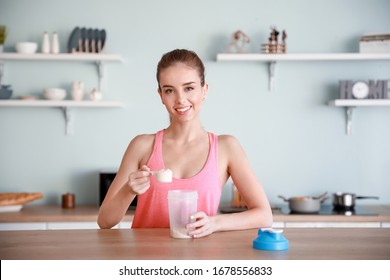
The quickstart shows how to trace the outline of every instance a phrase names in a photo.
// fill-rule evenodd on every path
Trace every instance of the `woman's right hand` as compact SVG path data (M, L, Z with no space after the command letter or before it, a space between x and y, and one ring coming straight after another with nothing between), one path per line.
M145 165L143 165L139 170L131 173L130 174L128 178L127 184L129 187L132 193L136 195L140 195L144 193L149 189L150 185L150 174L151 176L150 169Z

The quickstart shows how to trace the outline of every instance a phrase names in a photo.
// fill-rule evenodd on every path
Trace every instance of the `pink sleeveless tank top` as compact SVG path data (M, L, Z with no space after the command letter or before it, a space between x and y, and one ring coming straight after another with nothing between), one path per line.
M209 216L216 215L220 200L222 189L218 173L217 158L218 137L212 133L208 133L209 139L209 154L205 164L200 172L196 175L189 178L181 179L173 177L171 183L161 183L156 181L156 176L150 176L150 188L143 194L138 196L137 205L133 222L131 228L169 228L168 195L169 190L198 190L198 211L203 211ZM162 154L162 145L164 130L156 132L153 150L147 165L152 170L159 170L169 168L164 165Z

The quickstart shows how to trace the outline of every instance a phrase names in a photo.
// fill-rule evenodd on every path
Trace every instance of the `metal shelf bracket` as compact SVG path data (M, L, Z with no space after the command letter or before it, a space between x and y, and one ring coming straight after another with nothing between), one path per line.
M4 72L5 64L3 60L0 60L0 85L2 85L2 83L4 76Z
M272 61L270 62L269 63L269 91L272 92L274 88L275 76L276 61Z
M70 107L62 107L63 113L64 111L65 123L65 133L66 135L70 135L73 134L73 126L72 121L73 123L73 116L72 111Z
M102 61L96 61L97 68L98 72L98 91L101 92L102 92L103 87L104 71L104 65Z
M355 107L346 107L346 121L347 119L346 128L346 133L347 135L351 135L352 133L352 119L353 109L355 109Z

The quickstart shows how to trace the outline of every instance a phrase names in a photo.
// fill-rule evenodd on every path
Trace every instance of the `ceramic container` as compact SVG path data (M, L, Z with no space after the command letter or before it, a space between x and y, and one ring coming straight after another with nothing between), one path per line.
M28 54L32 54L36 52L38 47L37 43L33 42L18 42L17 44L16 42L15 48L18 53Z

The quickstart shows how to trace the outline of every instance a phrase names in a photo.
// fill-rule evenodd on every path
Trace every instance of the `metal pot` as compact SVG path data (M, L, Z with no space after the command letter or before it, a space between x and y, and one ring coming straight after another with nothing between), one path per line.
M356 199L379 199L379 197L373 196L357 196L356 194L352 193L346 193L338 192L333 194L333 206L336 208L354 208Z
M319 212L322 203L327 199L328 199L326 191L325 193L319 196L315 197L308 196L294 197L288 199L281 195L277 196L280 198L289 203L289 208L292 212L301 213L314 213Z

